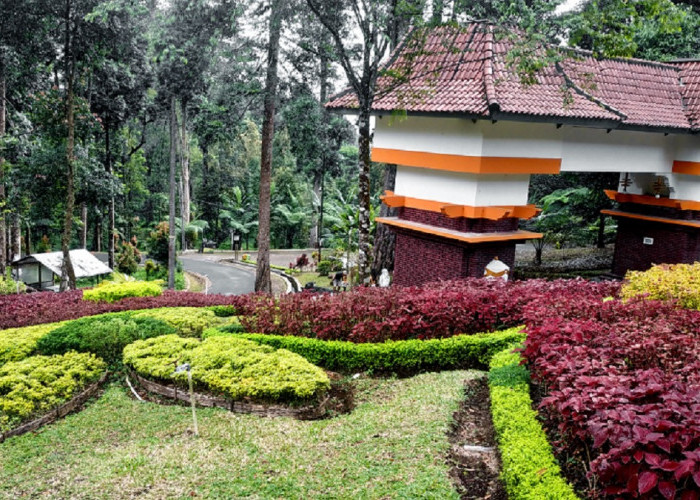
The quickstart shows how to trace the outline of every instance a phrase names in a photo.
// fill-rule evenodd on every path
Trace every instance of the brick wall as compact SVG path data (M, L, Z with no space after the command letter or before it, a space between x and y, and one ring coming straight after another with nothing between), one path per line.
M395 253L394 283L403 286L412 286L442 279L449 279L463 277L482 277L485 266L496 256L512 269L514 264L515 256L515 243L509 242L482 244L473 245L463 244L400 229L397 232Z
M700 229L631 219L618 218L618 229L613 262L613 273L621 277L629 270L646 270L654 264L669 263L690 263L700 260ZM653 245L646 245L642 242L644 237L654 238Z
M515 218L508 218L496 220L482 219L472 219L461 217L451 218L439 213L417 209L402 207L399 211L398 217L403 220L427 224L443 228L465 232L482 232L517 231L519 219Z

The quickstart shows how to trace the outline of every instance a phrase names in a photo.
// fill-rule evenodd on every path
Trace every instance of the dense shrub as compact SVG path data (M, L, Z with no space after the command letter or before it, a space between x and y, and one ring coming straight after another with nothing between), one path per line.
M0 295L9 295L13 294L22 293L26 291L26 286L23 282L19 281L19 282L12 279L10 272L8 268L7 274L4 276L0 274Z
M579 295L599 298L616 293L620 285L613 283L591 283L581 280L557 281L553 282L539 281L504 283L499 280L467 279L430 284L419 288L368 288L362 287L346 293L317 295L308 292L286 295L275 301L254 296L241 306L241 321L248 331L282 335L291 334L328 340L347 340L355 342L382 342L389 340L444 338L454 335L491 331L521 325L524 308L534 302L545 302L552 296L565 296L574 301Z
M53 330L64 324L60 322L25 327L0 330L0 365L10 361L19 361L29 356L35 352L38 340Z
M115 264L118 271L124 273L131 275L137 271L141 255L136 244L136 238L134 237L131 242L123 241L119 251L115 259Z
M676 264L670 265L666 264L654 266L646 271L629 271L626 276L626 281L621 291L621 296L628 299L637 296L645 296L650 299L663 300L677 300L679 305L686 308L700 310L700 261L693 264Z
M283 348L302 356L312 363L330 370L343 372L372 371L405 375L417 373L421 371L485 367L493 354L512 344L522 342L525 338L518 327L509 330L487 334L461 335L446 339L391 341L384 343L366 343L360 344L344 341L326 341L302 337L259 334L236 334L235 337L250 340L277 348ZM204 338L229 334L234 328L228 326L220 329L210 329L204 332Z
M193 380L197 385L236 401L246 399L257 401L297 401L308 400L328 390L330 382L325 372L298 355L282 349L277 350L251 341L229 336L212 337L201 341L171 335L135 342L124 349L124 363L144 376L164 380L171 380L180 385L187 386L186 373L172 374L175 363L191 363Z
M128 281L120 283L104 283L92 289L85 290L83 294L83 299L95 302L104 302L111 303L129 297L155 297L162 294L162 288L160 283L156 281Z
M130 313L119 313L102 315L75 320L51 331L46 335L38 339L36 346L37 351L42 354L60 354L73 350L80 352L92 352L110 363L120 362L123 348L135 340L176 333L176 329L165 322L151 317L139 317Z
M33 356L21 361L9 362L0 367L0 431L7 431L32 418L40 415L67 401L80 390L99 378L105 368L104 362L91 354L70 352L60 356Z
M672 304L655 301L632 300L626 303L616 300L598 303L591 299L569 304L564 297L553 297L549 304L532 305L525 314L528 327L524 353L535 381L548 391L541 404L541 412L550 427L562 436L562 446L591 451L590 472L599 479L605 494L629 498L639 496L696 498L700 485L700 326L700 311L675 308Z
M492 416L500 451L502 466L502 475L509 497L516 500L525 499L538 500L542 499L573 500L577 498L570 485L562 479L559 468L543 430L537 419L537 413L532 409L528 372L520 363L520 355L507 348L493 357L490 364L489 381Z
M174 327L179 335L189 337L201 337L203 330L207 328L225 323L227 320L216 316L214 311L205 308L185 307L178 307L176 308L160 308L137 312L132 316L134 319L143 318L154 318Z
M217 305L231 305L242 311L242 304L255 300L255 296L250 297L244 296L207 295L193 292L177 292L166 290L158 297L129 297L113 303L82 301L83 290L76 290L59 293L47 292L28 294L17 296L0 296L0 329L12 328L50 322L55 322L111 312L168 307L186 306L191 307L205 307Z

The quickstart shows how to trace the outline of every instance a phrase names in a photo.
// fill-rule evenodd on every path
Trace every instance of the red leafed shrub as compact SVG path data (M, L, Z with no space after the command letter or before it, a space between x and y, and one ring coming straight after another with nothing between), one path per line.
M166 291L159 297L134 297L123 299L113 303L96 303L82 299L82 289L59 293L47 292L9 296L0 296L0 329L19 327L37 324L61 321L109 312L152 308L189 306L200 307L216 305L232 305L246 309L245 304L254 300L254 295L242 297L238 296L206 295L198 293Z
M558 295L547 304L532 304L524 309L528 335L523 354L529 365L533 379L546 390L540 409L550 428L559 430L565 445L591 449L590 474L598 477L604 494L625 498L667 498L698 499L700 488L700 312L675 308L670 304L653 301L633 301L624 303L617 300L601 303L582 296L573 304Z
M434 283L422 287L358 288L349 292L335 295L306 293L284 296L275 302L276 307L267 301L248 302L250 316L240 319L249 331L277 334L287 334L337 340L348 340L356 342L380 342L391 340L442 338L461 333L483 332L523 324L523 310L530 304L549 301L551 296L566 296L576 301L578 296L593 297L599 302L602 297L617 294L620 285L613 283L594 284L582 280L549 282L540 280L506 283L499 280L467 279Z

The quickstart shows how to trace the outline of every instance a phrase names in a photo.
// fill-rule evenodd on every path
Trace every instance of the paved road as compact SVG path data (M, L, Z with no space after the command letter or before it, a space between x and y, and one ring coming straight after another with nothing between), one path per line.
M255 274L253 267L249 269L234 265L216 262L221 256L191 254L177 257L182 261L184 270L192 272L208 277L211 283L207 293L216 294L242 294L254 292Z

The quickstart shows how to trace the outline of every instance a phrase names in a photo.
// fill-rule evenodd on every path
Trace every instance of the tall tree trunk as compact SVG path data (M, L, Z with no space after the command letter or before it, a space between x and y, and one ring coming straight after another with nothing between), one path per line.
M171 96L170 117L170 160L169 183L169 238L168 261L168 289L175 290L175 273L176 251L175 245L176 241L175 222L175 209L176 181L175 177L176 169L177 145L177 129L176 100L175 96Z
M95 220L93 240L93 250L97 252L102 252L102 221L103 213L100 217Z
M29 222L28 221L26 226L25 241L25 254L29 256L32 252L32 243L31 226Z
M86 249L87 247L88 218L88 212L87 205L84 201L81 204L81 219L82 223L81 234L81 248Z
M6 249L7 245L6 238L6 227L5 208L6 200L4 180L4 158L0 155L0 276L4 276L7 262L7 254ZM5 120L6 110L5 102L6 94L6 81L4 64L0 60L0 138L4 137L6 130L6 118Z
M272 293L269 254L270 248L270 192L272 157L272 151L274 131L275 103L278 77L277 72L282 15L281 10L282 0L273 0L271 5L266 80L264 103L264 111L262 131L259 209L258 249L255 292Z
M112 190L110 188L110 196L108 210L108 245L107 249L108 255L108 266L112 269L114 269L115 263L115 196ZM110 134L111 130L111 124L109 118L109 114L105 118L105 168L108 174L113 174Z
M310 227L308 244L309 248L316 248L318 245L318 241L320 237L319 231L320 227L319 225L320 212L312 214L312 219ZM320 200L321 196L321 170L314 172L313 185L314 200Z
M181 229L182 239L182 249L186 251L186 238L185 229L190 222L190 179L189 156L189 148L187 132L187 101L183 98L181 101L181 156L181 176L182 190L181 194L182 206L182 225Z
M370 131L370 109L371 104L361 103L359 113L359 140L358 144L359 148L359 206L358 257L358 275L360 284L364 283L370 277L369 254L370 250L369 243L370 221L370 166L371 162L370 153L370 144L371 140Z
M599 225L597 239L597 248L601 249L605 247L605 224L606 220L604 214L600 213L599 216Z
M71 17L72 5L71 0L66 1L66 36L64 54L66 61L67 95L66 102L66 118L68 133L66 147L67 185L64 229L61 241L63 260L60 290L64 292L67 288L76 289L76 278L69 251L72 229L72 222L75 199L74 184L74 135L75 131L74 116L74 81L75 63L72 49L71 28Z
M314 180L314 192L318 183L318 190L317 195L320 201L316 232L316 240L318 251L318 262L322 261L323 216L324 202L325 174L329 167L329 157L326 153L329 143L329 116L328 112L325 108L325 104L328 98L329 86L329 69L330 63L326 47L330 44L328 31L323 30L322 35L322 46L319 59L319 72L321 115L322 135L321 160L320 170Z
M372 269L372 275L376 277L380 275L382 269L386 269L392 273L394 267L395 233L389 227L380 223L376 225L374 241ZM396 171L396 165L387 163L384 174L384 191L393 191L395 187ZM396 210L382 203L380 209L380 217L396 216Z
M19 214L15 212L12 216L12 221L10 234L11 248L11 261L16 260L21 257L21 220Z

